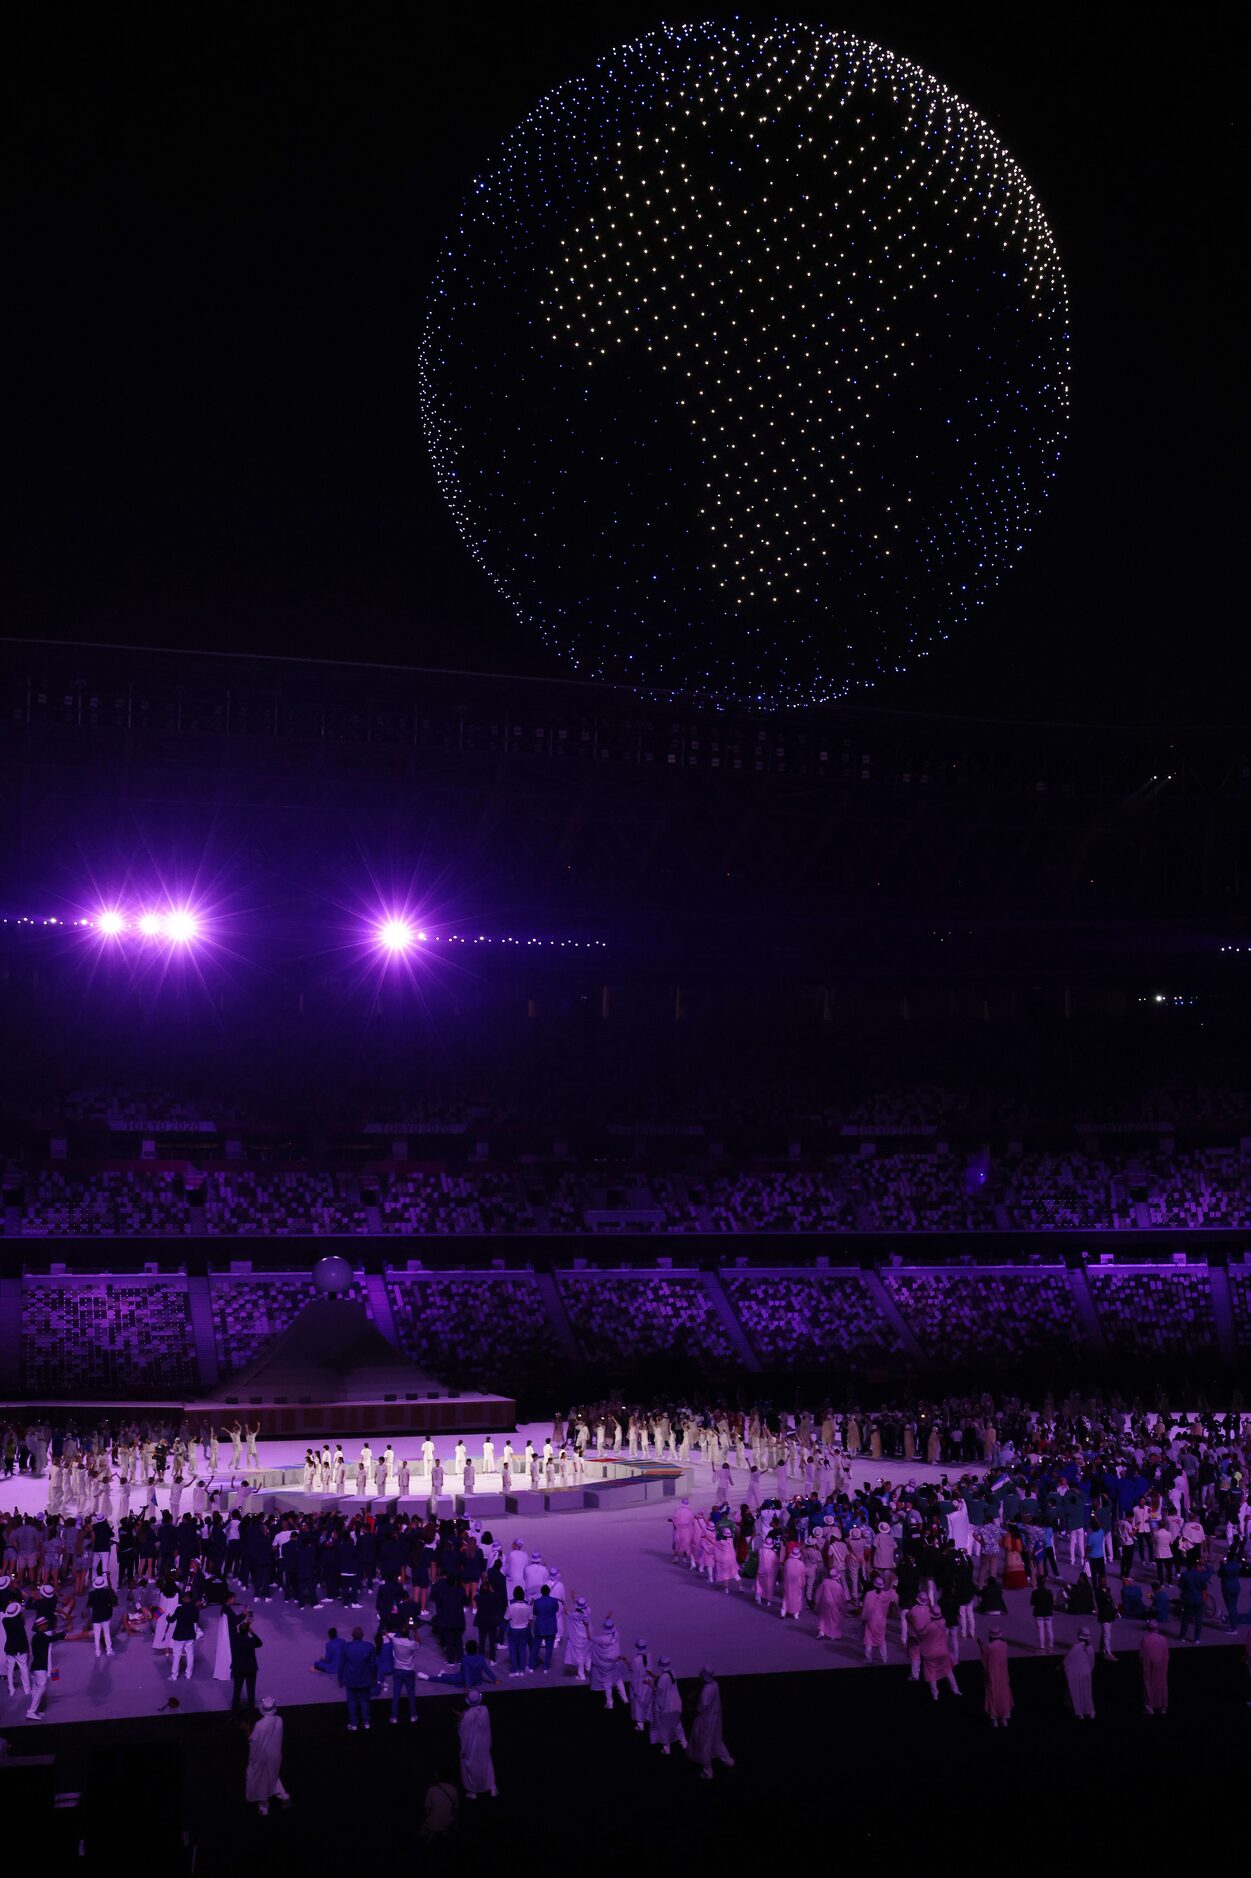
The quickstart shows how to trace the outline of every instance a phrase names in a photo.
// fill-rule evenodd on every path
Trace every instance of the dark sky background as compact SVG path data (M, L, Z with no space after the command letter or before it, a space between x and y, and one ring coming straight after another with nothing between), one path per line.
M609 5L585 9L425 10L264 8L186 13L171 28L155 9L86 29L80 13L45 13L10 50L16 157L10 156L4 242L8 377L4 430L10 464L2 579L6 635L290 653L539 673L554 670L465 552L435 487L417 415L416 342L435 250L472 175L536 98L619 42L679 13ZM798 9L913 57L985 115L1026 169L1056 231L1070 284L1074 337L1073 427L1059 490L1028 550L971 635L872 696L880 705L1030 718L1233 720L1244 714L1235 674L1245 637L1246 306L1240 292L1246 158L1234 100L1244 50L1237 7L856 6Z

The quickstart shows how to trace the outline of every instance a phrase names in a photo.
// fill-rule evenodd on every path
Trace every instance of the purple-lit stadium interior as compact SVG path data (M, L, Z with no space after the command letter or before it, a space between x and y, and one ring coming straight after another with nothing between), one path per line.
M481 11L298 10L14 20L5 565L0 667L0 1764L12 1859L191 1878L350 1871L661 1873L994 1858L1023 1871L1065 1856L1171 1869L1237 1853L1251 1684L1251 731L1241 697L1246 378L1233 13L853 7L835 22L741 15L684 23L620 6Z

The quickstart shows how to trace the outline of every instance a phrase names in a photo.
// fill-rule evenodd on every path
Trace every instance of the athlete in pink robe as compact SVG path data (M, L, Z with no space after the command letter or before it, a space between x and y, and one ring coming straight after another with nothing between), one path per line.
M1008 1725L1013 1705L1009 1676L1007 1645L998 1626L992 1626L988 1640L981 1647L985 1684L985 1711L994 1727Z
M839 1576L831 1574L826 1576L818 1587L815 1596L814 1607L818 1620L818 1637L841 1641L842 1635L842 1620L846 1613L847 1597L845 1588Z
M922 1669L934 1700L938 1699L940 1681L946 1681L955 1695L960 1693L955 1676L946 1629L940 1617L926 1601L920 1601L908 1612L909 1650L913 1680L917 1680Z
M1167 1712L1168 1698L1169 1647L1166 1639L1159 1631L1156 1621L1152 1619L1148 1624L1140 1648L1144 1704L1147 1715L1162 1715Z
M695 1517L688 1500L684 1499L671 1517L670 1522L673 1528L673 1551L675 1559L684 1562L689 1561L693 1533L695 1525Z
M767 1606L771 1603L776 1591L780 1560L776 1547L767 1543L760 1549L755 1588L755 1598L757 1602Z
M714 1544L714 1577L717 1584L723 1586L727 1594L731 1584L740 1582L740 1576L734 1540L728 1536L717 1538Z
M782 1592L781 1615L784 1619L789 1616L798 1620L803 1606L803 1586L804 1570L802 1560L797 1550L788 1550L781 1572Z
M876 1580L864 1596L861 1608L865 1659L870 1661L873 1650L877 1650L883 1663L887 1661L886 1629L888 1613L894 1600L892 1594L885 1591Z

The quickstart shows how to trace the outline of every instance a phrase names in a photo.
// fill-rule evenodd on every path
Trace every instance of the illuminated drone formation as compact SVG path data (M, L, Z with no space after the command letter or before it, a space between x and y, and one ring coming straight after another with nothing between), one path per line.
M1056 472L1067 408L1067 298L1054 240L1025 176L981 117L912 63L838 31L706 24L661 31L624 48L543 99L476 183L438 265L421 351L422 409L439 481L467 543L507 599L582 676L778 705L833 699L905 666L967 618L1021 547Z

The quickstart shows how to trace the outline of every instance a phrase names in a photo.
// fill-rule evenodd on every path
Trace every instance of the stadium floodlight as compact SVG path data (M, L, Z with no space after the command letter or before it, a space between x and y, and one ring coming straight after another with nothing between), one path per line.
M379 941L385 950L393 954L405 952L411 948L415 939L414 931L408 921L402 918L392 916L384 920L378 930Z
M171 910L164 922L164 934L171 942L183 944L189 943L197 937L199 929L196 917L188 908Z
M116 936L124 930L125 922L121 913L114 909L108 909L101 912L97 921L97 929L104 936Z

